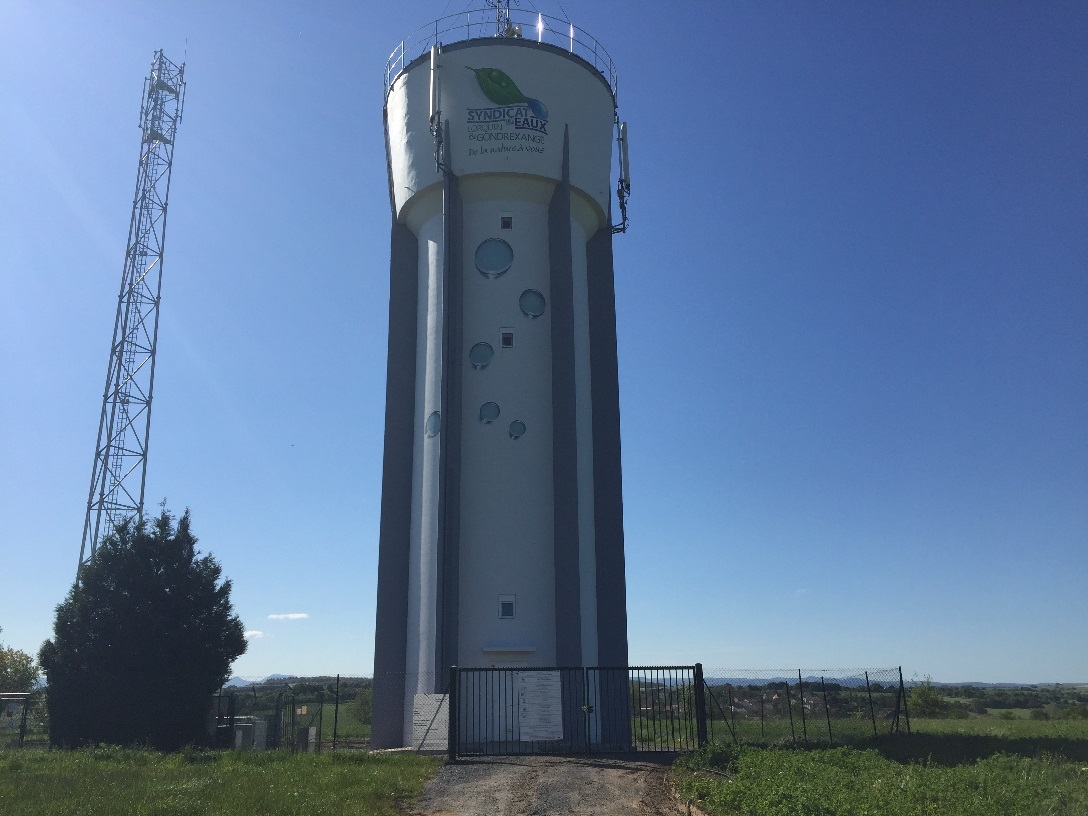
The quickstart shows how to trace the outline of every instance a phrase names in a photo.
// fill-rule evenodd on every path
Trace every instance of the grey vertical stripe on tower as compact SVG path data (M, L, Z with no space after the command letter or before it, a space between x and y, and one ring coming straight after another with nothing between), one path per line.
M576 422L577 418L574 331L574 296L571 239L571 215L569 161L569 133L565 127L562 160L562 179L555 189L549 208L550 311L552 342L554 578L555 586L556 666L582 666L581 637L579 547L577 445Z
M590 240L587 247L592 412L597 619L598 633L598 661L601 666L628 666L628 656L622 493L618 372L615 293L611 227L604 227Z
M407 634L413 447L416 430L415 392L418 282L418 241L407 226L397 222L394 214L391 230L390 286L385 427L374 661L374 689L375 707L382 715L374 718L372 740L374 747L400 747L403 743L403 730Z
M597 620L599 665L607 667L627 667L628 660L621 468L619 401L615 297L611 227L606 227L591 238L587 246L592 411ZM603 712L600 721L600 736L602 743L623 748L631 744L630 696L621 692L615 696L616 705ZM602 672L599 677L603 688L627 690L629 677L624 669Z
M443 412L440 457L438 564L435 657L436 663L435 692L445 691L447 668L458 663L458 636L461 444L462 428L463 314L463 208L457 176L449 169L450 137L448 120L445 124L444 145L443 215L444 337L442 371Z

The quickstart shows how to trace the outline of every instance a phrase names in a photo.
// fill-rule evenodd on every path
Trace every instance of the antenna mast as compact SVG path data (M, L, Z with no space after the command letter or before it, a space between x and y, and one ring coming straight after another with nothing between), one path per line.
M77 575L94 554L101 540L126 518L142 518L153 389L168 195L176 130L181 120L185 94L184 63L176 66L159 50L154 55L149 76L145 80L140 122L142 136L135 193L104 392Z
M520 37L520 29L515 29L510 20L511 2L520 6L519 0L486 0L487 5L495 9L496 13L496 37Z

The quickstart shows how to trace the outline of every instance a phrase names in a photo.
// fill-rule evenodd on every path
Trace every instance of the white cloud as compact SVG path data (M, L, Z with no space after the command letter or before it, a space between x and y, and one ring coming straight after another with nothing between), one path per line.
M243 635L246 640L258 638L262 638L264 636L264 632L259 630L246 630Z
M291 620L306 619L309 617L308 613L283 613L279 614L268 614L268 620Z

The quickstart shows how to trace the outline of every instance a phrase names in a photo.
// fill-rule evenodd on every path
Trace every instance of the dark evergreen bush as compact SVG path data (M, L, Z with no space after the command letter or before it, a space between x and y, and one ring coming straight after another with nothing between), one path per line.
M242 624L230 605L230 580L220 581L221 567L210 555L199 557L188 511L177 521L165 510L150 524L124 523L102 542L57 610L53 638L43 644L39 659L47 678L51 743L68 747L99 743L148 746L166 751L207 741L207 719L213 694L228 677L231 663L246 650Z

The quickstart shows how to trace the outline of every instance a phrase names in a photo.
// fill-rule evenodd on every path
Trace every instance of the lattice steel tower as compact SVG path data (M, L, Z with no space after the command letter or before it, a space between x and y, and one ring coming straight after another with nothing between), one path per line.
M184 64L174 65L160 50L155 53L144 88L140 119L141 141L136 187L109 359L77 575L96 550L100 540L126 517L142 517L153 389L167 209L175 136L184 105Z

